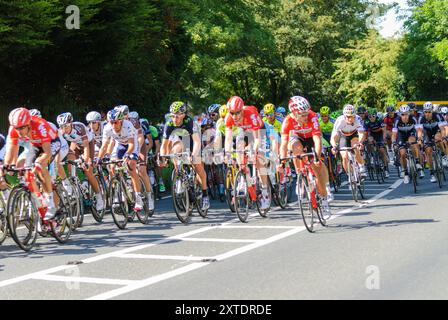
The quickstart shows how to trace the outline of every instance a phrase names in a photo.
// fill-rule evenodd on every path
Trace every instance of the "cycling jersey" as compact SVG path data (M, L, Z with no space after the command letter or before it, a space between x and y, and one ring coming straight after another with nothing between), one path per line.
M29 142L33 146L37 147L41 147L45 143L50 143L58 138L58 132L54 130L46 120L33 116L32 115L30 125L30 132L29 137L25 138L21 138L17 131L10 125L8 136L12 145L16 146L19 144L19 140L25 143Z
M166 123L163 132L163 139L168 139L172 136L181 137L190 136L196 133L199 133L199 128L198 124L194 122L192 118L188 116L186 116L180 126L175 126L174 121L170 120Z
M0 135L0 161L3 161L5 155L6 147L6 141L5 137L1 134Z
M134 144L134 148L133 152L137 156L139 152L138 137L137 131L131 121L123 120L121 129L118 133L114 131L112 126L109 122L104 128L103 139L103 145L110 139L115 141L114 151L112 153L112 157L115 158L121 159L127 150L128 143L131 138Z
M431 119L428 120L423 114L418 120L417 129L422 128L424 129L425 135L432 139L434 135L438 133L439 129L447 125L447 122L443 119L441 115L436 113L433 113Z
M321 136L321 133L317 114L311 111L310 110L306 124L300 124L291 114L286 117L283 123L281 132L282 136L286 134L289 138L293 137L297 137L306 139L311 138L314 136Z
M380 121L382 120L377 119L377 120L373 122L369 120L370 121L365 122L364 127L365 130L369 132L368 133L374 136L380 134L382 135L383 133L383 129L385 126L384 122Z
M84 142L90 142L94 139L94 135L91 130L82 123L80 122L73 122L72 125L72 129L70 133L65 133L63 129L59 129L63 136L66 141L70 142L75 143L78 145L82 146Z
M394 113L394 117L392 118L387 115L386 116L383 121L386 127L387 132L388 131L392 131L392 130L394 127L394 125L398 117L398 114L396 113Z
M346 120L344 114L336 119L333 130L332 135L352 136L356 133L364 132L365 130L361 123L363 122L359 116L355 116L355 120L353 124L348 124Z
M277 132L279 134L281 133L282 123L282 122L277 119L275 119L273 124L269 122L268 118L264 116L263 121L266 124L268 124L274 128L275 132Z
M143 131L139 120L135 118L129 118L128 121L130 121L133 125L136 130L137 130L137 134L139 135L143 134Z
M243 113L242 125L238 125L243 131L252 130L257 131L264 127L263 121L256 108L252 106L245 106L242 111ZM232 115L230 113L225 117L225 122L226 128L232 128L237 125L234 120Z
M104 126L108 123L101 122L99 126L99 128L97 132L94 132L91 128L87 127L88 128L89 128L94 137L95 145L98 148L100 148L102 143L102 137L104 129Z
M325 123L322 119L319 119L319 123L321 131L324 134L330 134L330 136L332 132L334 127L334 120L332 119L328 119L330 120Z

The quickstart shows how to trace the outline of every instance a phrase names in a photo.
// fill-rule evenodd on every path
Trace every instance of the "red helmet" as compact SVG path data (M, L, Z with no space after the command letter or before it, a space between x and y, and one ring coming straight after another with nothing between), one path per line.
M308 112L311 108L310 104L309 104L308 100L300 96L295 96L291 98L288 104L289 110L292 112L296 112L301 113Z
M10 112L9 117L9 124L15 128L22 127L30 124L31 118L31 116L29 110L25 108L17 108Z
M227 107L230 113L234 113L243 110L244 104L243 100L239 97L238 96L234 96L230 98L227 103Z

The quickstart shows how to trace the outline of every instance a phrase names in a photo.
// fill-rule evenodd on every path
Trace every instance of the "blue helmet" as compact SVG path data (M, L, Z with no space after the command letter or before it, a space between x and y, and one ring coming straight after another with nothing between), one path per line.
M123 111L117 108L110 110L107 114L107 120L110 121L122 120L124 119L124 115Z
M278 106L280 107L277 107L276 111L277 113L286 114L286 109L284 107Z
M209 115L213 113L219 113L219 108L220 110L221 105L217 104L213 104L208 107L208 112L207 112Z

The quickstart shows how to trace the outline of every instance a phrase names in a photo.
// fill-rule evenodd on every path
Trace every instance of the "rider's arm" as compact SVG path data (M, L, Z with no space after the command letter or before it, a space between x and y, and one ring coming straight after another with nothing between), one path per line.
M200 156L201 148L201 139L199 133L198 134L197 132L192 134L193 144L193 146L192 155L196 157L199 156Z
M281 138L280 153L280 158L282 158L282 159L287 157L288 148L289 136L288 134L282 134Z
M152 150L153 146L154 146L154 142L153 138L151 134L147 134L146 137L147 140L148 138L148 150Z
M106 153L109 147L109 146L111 139L109 138L103 138L102 145L98 153L98 158L103 158Z
M35 161L35 163L37 163L41 165L43 169L44 164L45 165L47 165L52 156L51 148L51 144L50 142L46 142L42 144L42 148L41 146L43 152L41 154Z
M162 143L160 149L160 155L163 156L167 154L168 154L169 140L167 139L162 139Z
M83 154L84 160L86 163L87 161L90 157L90 149L89 142L86 138L82 143L83 143L84 150Z
M322 154L322 140L321 136L317 135L313 135L313 139L315 147L315 151L318 157ZM318 160L317 158L316 160Z
M15 164L17 157L19 149L19 146L17 145L11 144L13 143L8 142L6 146L6 151L4 161L4 165L11 165Z
M132 154L135 148L135 142L133 137L131 137L130 139L129 137L128 144L128 148L126 152L128 154Z
M230 152L232 150L233 142L233 132L231 128L226 127L225 132L225 150L226 152Z

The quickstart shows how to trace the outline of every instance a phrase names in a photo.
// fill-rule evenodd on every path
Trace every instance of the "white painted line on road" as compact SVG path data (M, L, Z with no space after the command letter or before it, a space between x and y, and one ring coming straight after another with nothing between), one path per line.
M196 261L201 261L205 259L213 259L210 257L186 256L181 256L175 255L177 256L169 255L156 255L136 254L122 254L114 256L118 258L133 259L145 259L166 260L175 260Z
M155 276L142 280L138 281L138 283L101 294L91 297L85 300L105 300L131 292L151 285L160 282L177 276L182 274L190 272L203 267L211 263L209 262L196 262L188 265L157 276Z
M209 238L189 238L183 237L177 239L184 241L203 242L218 242L237 243L252 243L260 241L261 240L247 239L233 239Z
M56 281L56 282L79 283L88 283L99 284L114 285L125 286L134 284L139 281L132 280L110 279L101 278L81 277L57 276L59 275L40 275L32 278L34 280Z
M206 266L210 264L210 261L205 263L194 263L157 276L150 277L140 281L136 284L131 285L104 293L87 299L88 300L107 300L151 285L189 272ZM212 257L219 261L232 257L257 248L282 239L305 230L305 227L298 227L261 241L236 249L224 254Z
M45 274L54 273L68 269L72 268L76 268L76 266L68 265L64 265L60 266L48 269L33 273L18 277L6 280L0 282L0 288L32 279L38 276L45 275Z
M292 229L297 227L291 226L262 226L236 225L225 225L221 226L218 226L218 228L227 229ZM277 211L280 212L282 211Z

